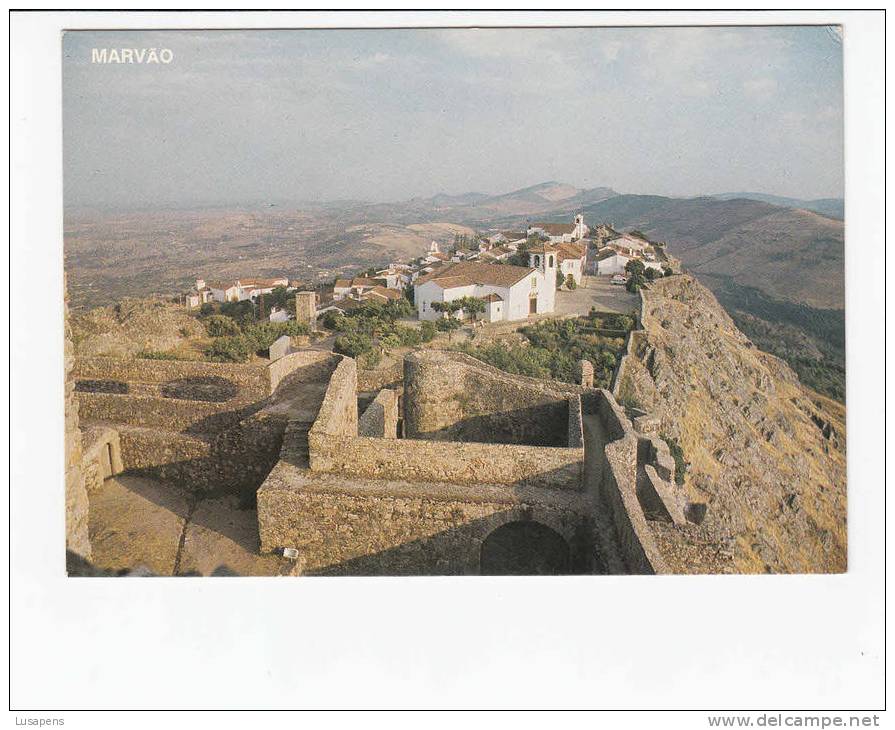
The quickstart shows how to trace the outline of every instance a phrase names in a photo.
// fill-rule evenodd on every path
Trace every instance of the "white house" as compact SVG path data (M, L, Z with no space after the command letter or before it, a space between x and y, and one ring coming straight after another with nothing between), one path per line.
M625 233L609 239L604 245L615 249L620 253L631 256L642 256L651 250L650 244L642 239L627 233Z
M623 255L613 249L605 248L598 251L596 266L596 273L599 275L605 275L624 274L626 264L630 261L632 257Z
M386 288L391 289L401 290L405 287L405 282L409 277L404 270L400 270L392 268L376 271L376 278L383 281Z
M531 254L530 259L531 267L486 264L479 262L462 262L447 264L417 280L414 290L419 318L423 320L438 320L444 315L431 307L434 302L448 302L467 297L484 299L486 304L485 317L488 321L518 320L527 318L531 314L547 313L554 311L556 282L556 254ZM458 316L463 317L462 311Z
M294 318L286 309L281 309L274 307L271 311L269 317L269 322L285 322Z
M340 301L346 298L357 298L375 287L385 285L385 281L379 278L375 279L366 277L355 277L351 280L345 279L336 279L333 290L333 297L334 301Z
M219 282L210 282L206 283L204 279L196 279L196 289L200 294L205 290L210 291L210 299L220 302L243 301L253 299L263 294L269 294L276 288L280 287L289 288L289 278L280 277L270 279L250 278Z
M626 274L625 268L628 262L633 259L641 260L645 268L653 268L662 272L662 266L659 262L644 260L636 255L626 255L618 252L615 248L609 247L604 247L598 252L597 259L597 275L603 275Z
M570 274L577 285L581 285L585 269L587 253L587 247L586 243L577 243L563 243L556 246L559 265L559 271L562 273L564 281Z

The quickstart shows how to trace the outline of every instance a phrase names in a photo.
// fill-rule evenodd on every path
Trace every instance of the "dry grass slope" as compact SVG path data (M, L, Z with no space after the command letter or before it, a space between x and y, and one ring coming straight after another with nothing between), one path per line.
M646 295L645 338L627 372L624 388L645 408L661 418L663 431L679 441L689 465L685 485L694 500L708 502L708 515L704 524L692 533L693 550L701 554L714 550L728 554L724 570L731 572L838 572L846 570L846 476L844 407L803 387L782 360L756 349L736 327L711 294L689 276L680 276L658 282ZM695 560L682 550L680 560Z

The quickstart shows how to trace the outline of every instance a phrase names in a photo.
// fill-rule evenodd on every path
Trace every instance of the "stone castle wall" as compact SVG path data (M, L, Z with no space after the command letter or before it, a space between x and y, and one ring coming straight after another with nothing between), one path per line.
M78 404L75 392L74 373L74 352L68 315L68 300L67 287L64 283L64 430L66 551L89 560L91 556L91 548L88 528L89 504L82 467L83 461L82 442Z
M330 352L306 350L289 354L272 362L264 361L246 364L193 361L157 360L138 358L78 357L74 364L73 378L77 380L116 383L168 385L176 384L184 389L183 393L188 397L191 384L198 395L202 395L202 387L207 388L209 383L231 383L235 388L234 395L245 401L262 399L272 394L286 377L294 373L299 374L304 381L324 376L333 367L334 357Z
M325 351L304 350L289 354L273 362L266 367L267 394L273 394L286 379L292 376L303 382L307 382L324 379L333 369L339 360L339 356Z
M622 391L622 384L624 380L627 364L631 355L636 352L643 336L642 330L645 307L644 290L642 287L638 292L639 302L637 320L635 324L635 328L628 332L626 339L624 348L615 370L611 383L611 393L617 398L621 397L625 394Z
M279 457L283 437L289 418L288 413L264 410L276 390L324 378L340 358L328 352L306 351L289 354L271 364L231 365L211 363L102 358L79 359L77 370L89 387L102 387L103 383L120 383L120 392L79 391L82 418L94 424L114 424L124 472L174 482L192 491L237 493L250 500Z
M638 436L626 415L608 391L598 391L596 397L588 398L584 405L585 411L599 418L606 442L602 451L591 452L588 457L594 462L587 465L588 471L599 476L587 485L594 491L601 508L607 510L621 558L628 572L641 574L668 573L665 561L658 549L637 496Z
M334 372L317 419L308 434L311 470L359 477L472 484L515 484L557 489L579 489L583 472L583 448L531 446L515 444L450 442L420 439L388 439L359 436L356 405L357 369L353 360L344 359ZM564 412L563 433L566 440L569 430L568 403L564 398L560 403Z
M288 423L286 415L260 412L218 434L200 437L154 429L123 426L118 429L120 439L123 468L127 473L176 483L189 491L234 493L242 496L249 502L279 458L283 435Z
M262 399L270 393L270 379L266 365L246 364L229 364L189 361L171 361L134 358L80 357L76 360L75 377L80 380L162 384L193 379L203 383L208 378L218 378L232 383L238 388L240 396L245 399Z
M328 575L479 575L483 541L497 528L512 521L535 521L550 527L565 539L571 551L570 573L593 572L592 524L581 498L558 501L555 494L541 490L483 487L473 491L456 485L357 480L328 475L302 476L281 461L257 494L262 551L270 552L285 547L296 547L304 558L304 573Z
M579 490L583 471L583 449L510 445L361 437L319 438L312 436L309 440L311 451L310 464L313 471L335 473L359 477L417 481L432 481L471 485L492 484L524 485L559 490Z
M508 374L462 353L426 350L411 353L405 357L404 376L404 427L406 438L556 446L568 446L569 396L580 394L584 389L579 386Z
M126 423L137 426L198 433L214 433L233 426L259 408L257 404L243 404L215 403L159 397L87 392L78 393L82 418L107 423Z
M300 291L295 294L295 298L296 312L295 317L297 322L307 324L312 332L316 327L316 305L317 301L316 292L312 291Z
M403 387L404 367L403 359L388 357L385 362L372 369L359 369L358 374L358 392L369 392L378 391L384 388L394 388L399 386Z
M394 390L382 389L365 410L358 420L358 435L363 436L394 439L398 437L399 401L398 395Z

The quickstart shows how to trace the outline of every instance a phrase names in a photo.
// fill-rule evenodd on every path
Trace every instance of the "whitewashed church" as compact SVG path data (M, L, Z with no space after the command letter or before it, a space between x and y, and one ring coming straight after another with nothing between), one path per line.
M484 263L469 261L445 264L415 282L414 292L419 318L423 320L437 320L445 316L431 307L434 302L448 302L467 297L484 299L486 307L482 320L489 322L521 320L535 314L554 312L558 261L556 252L542 251L529 254L529 267ZM457 316L464 318L461 311Z

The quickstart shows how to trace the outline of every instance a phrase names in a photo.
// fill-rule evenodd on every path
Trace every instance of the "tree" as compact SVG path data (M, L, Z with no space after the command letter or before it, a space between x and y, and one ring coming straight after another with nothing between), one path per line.
M566 283L566 279L563 275L561 271L557 268L556 277L556 288L559 289Z
M462 300L454 300L447 302L432 302L432 309L435 311L447 316L447 319L453 320L454 316L462 307Z
M643 262L637 259L632 259L626 264L625 268L628 273L628 280L626 284L626 288L629 292L634 293L638 292L641 287L647 282L644 274L645 268Z
M241 332L238 324L232 318L222 315L212 315L203 320L207 334L213 337L220 337L237 335Z
M663 264L662 267L663 274L666 278L667 277L671 276L673 273L672 267L667 264Z
M342 312L336 309L333 309L326 312L319 321L322 327L329 330L335 331L339 331L343 328L341 326L346 318Z
M350 333L336 338L334 345L334 351L338 353L346 355L353 358L357 358L362 355L372 351L374 348L374 343L370 336L363 333Z
M477 315L484 313L486 305L483 299L468 296L457 300L459 307L465 314L470 316L473 320L477 319Z
M638 259L632 259L628 261L624 269L631 275L639 276L643 276L645 269L643 262Z
M572 274L571 273L566 276L565 283L566 287L571 291L573 291L577 288L577 284Z
M645 278L649 281L653 281L658 278L662 276L661 272L653 267L650 267L645 269Z

